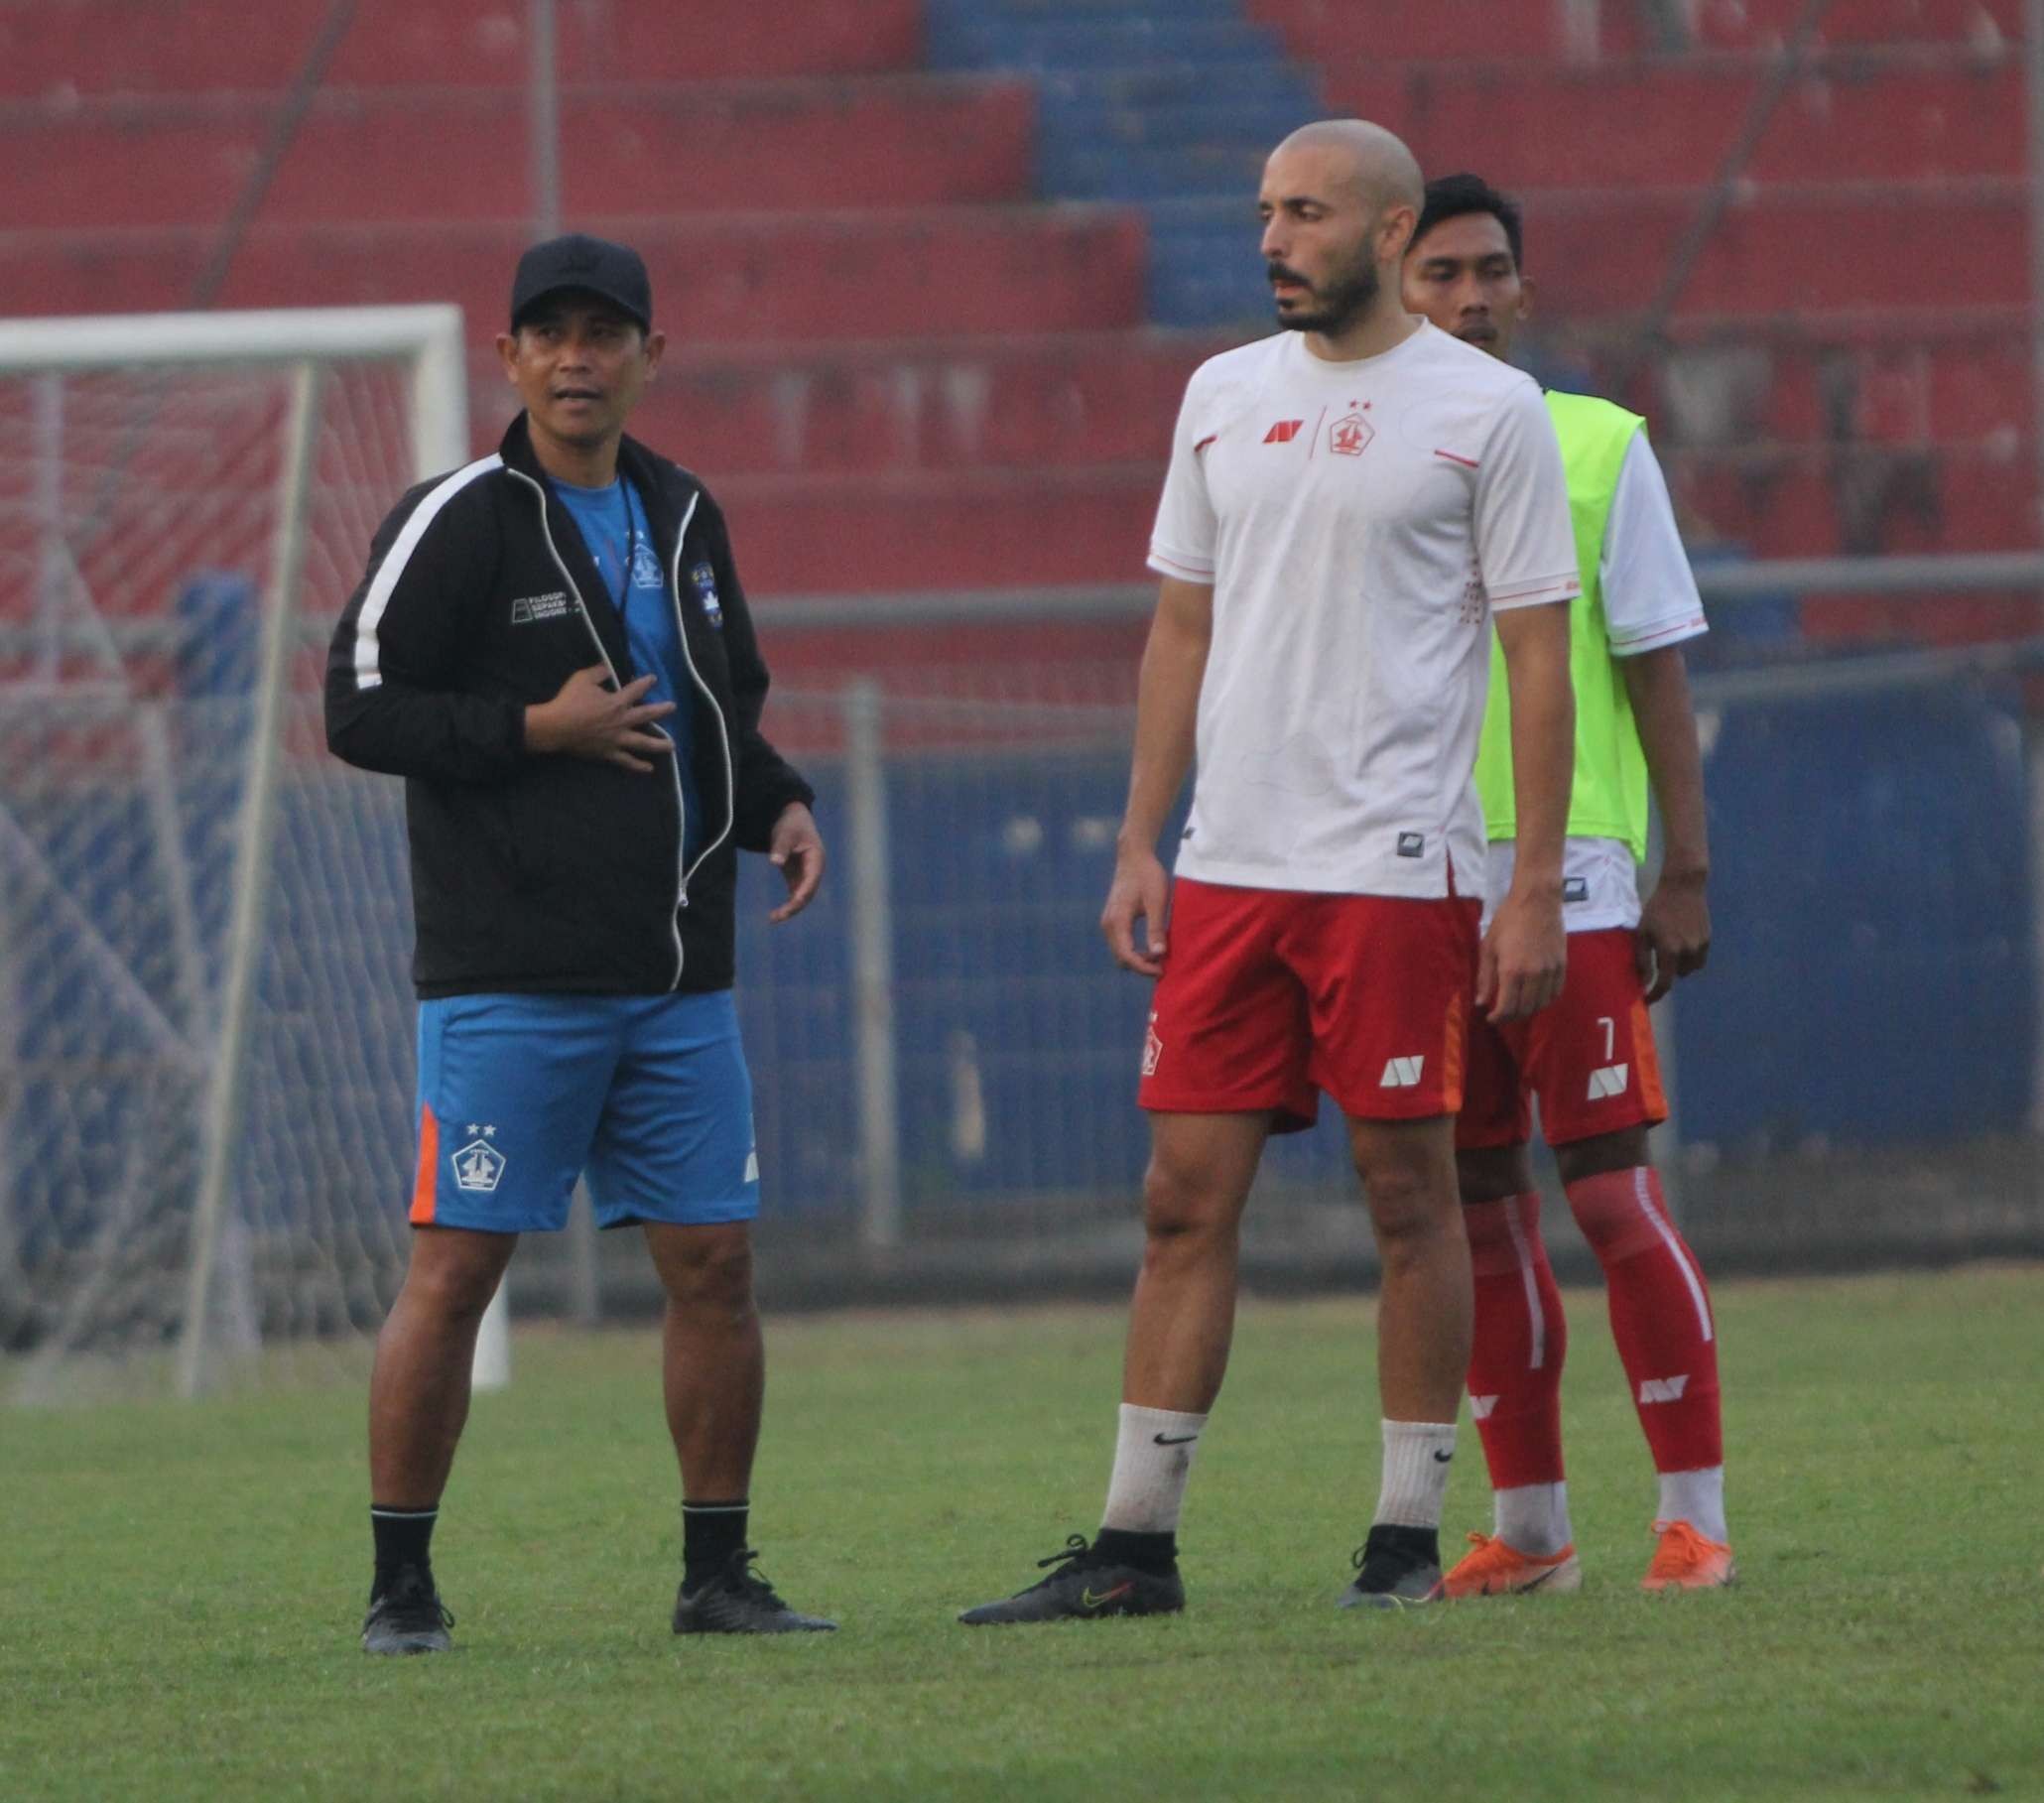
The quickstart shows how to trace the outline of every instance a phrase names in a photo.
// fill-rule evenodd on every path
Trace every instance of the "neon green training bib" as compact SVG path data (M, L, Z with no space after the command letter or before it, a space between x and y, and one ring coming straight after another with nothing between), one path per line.
M1561 445L1582 583L1582 595L1572 603L1570 661L1576 708L1575 773L1566 832L1570 837L1613 838L1627 843L1636 861L1644 861L1647 846L1648 783L1645 758L1619 665L1611 653L1600 583L1601 551L1623 460L1644 420L1603 399L1549 391L1545 397ZM1490 841L1516 838L1509 692L1503 656L1493 630L1489 693L1474 773Z

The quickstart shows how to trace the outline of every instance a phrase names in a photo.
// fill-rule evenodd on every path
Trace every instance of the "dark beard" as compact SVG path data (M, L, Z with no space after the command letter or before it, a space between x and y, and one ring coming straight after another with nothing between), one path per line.
M1317 307L1310 313L1296 311L1278 316L1281 329L1337 335L1357 322L1377 301L1382 281L1374 261L1365 258L1354 270L1326 289L1312 290ZM1274 264L1271 274L1297 275Z

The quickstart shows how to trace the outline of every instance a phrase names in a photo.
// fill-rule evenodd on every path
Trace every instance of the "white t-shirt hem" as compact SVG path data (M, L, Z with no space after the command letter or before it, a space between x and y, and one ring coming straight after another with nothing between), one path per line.
M1628 844L1621 839L1572 835L1565 840L1563 921L1566 933L1636 929L1641 913L1637 867ZM1507 838L1489 841L1484 880L1482 925L1486 932L1496 908L1510 888L1515 862L1515 840Z
M1380 867L1372 871L1304 865L1292 860L1278 865L1201 858L1187 847L1177 859L1175 874L1202 883L1274 892L1369 895L1415 900L1481 899L1474 883L1459 883L1451 896L1446 865L1440 857L1412 861L1409 872Z

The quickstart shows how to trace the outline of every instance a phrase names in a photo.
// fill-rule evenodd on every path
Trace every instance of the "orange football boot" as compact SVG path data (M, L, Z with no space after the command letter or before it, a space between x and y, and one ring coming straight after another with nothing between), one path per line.
M1737 1573L1730 1546L1707 1539L1687 1521L1656 1520L1652 1530L1659 1536L1658 1547L1640 1587L1649 1592L1719 1588L1734 1583Z
M1581 1589L1583 1572L1572 1544L1554 1555L1538 1556L1522 1553L1500 1538L1472 1532L1467 1536L1472 1549L1443 1579L1443 1593L1448 1600L1527 1592L1570 1593Z

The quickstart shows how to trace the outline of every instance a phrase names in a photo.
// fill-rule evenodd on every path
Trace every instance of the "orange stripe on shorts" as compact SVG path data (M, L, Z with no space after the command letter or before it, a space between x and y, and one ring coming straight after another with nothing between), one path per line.
M1643 1102L1655 1119L1666 1119L1668 1111L1659 1066L1657 1049L1647 1005L1643 998L1634 1000L1632 1007L1633 1053Z
M431 1224L435 1222L439 1134L437 1118L429 1102L422 1105L418 1164L409 1218L414 1225Z
M1465 1072L1469 1026L1468 1016L1470 997L1467 989L1458 989L1451 1002L1447 1022L1447 1039L1443 1061L1443 1098L1446 1111L1453 1113L1460 1112L1464 1099Z

